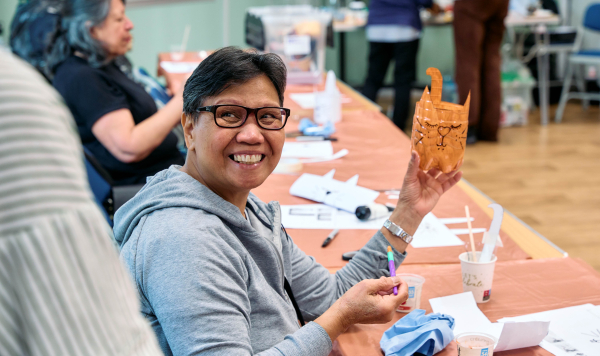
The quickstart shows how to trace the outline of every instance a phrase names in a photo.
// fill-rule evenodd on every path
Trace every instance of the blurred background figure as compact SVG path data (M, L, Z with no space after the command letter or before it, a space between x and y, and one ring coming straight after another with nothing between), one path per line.
M75 131L72 117L59 96L36 71L4 49L0 49L0 162L2 174L0 187L0 355L157 355L161 354L151 329L139 313L138 297L130 279L120 263L115 247L111 242L111 233L98 208L92 200L82 161L81 145Z
M177 136L170 131L179 124L183 104L180 90L163 108L158 109L153 98L141 86L126 75L115 62L131 49L133 25L125 14L125 6L122 0L70 0L65 2L60 34L53 43L46 65L54 86L64 98L76 121L79 133L84 146L102 165L111 176L116 185L143 184L147 177L174 164L183 164L184 160L177 147Z
M403 131L408 114L411 86L416 77L416 61L422 27L419 11L422 7L429 8L434 15L440 12L440 7L431 0L371 0L369 8L369 13L366 34L369 44L368 71L366 80L363 89L363 94L372 101L376 101L378 91L382 86L390 62L393 58L395 62L394 79L394 88L395 92L393 122Z
M458 88L460 103L464 103L470 91L471 95L467 144L472 144L478 140L491 141L497 141L501 112L501 59L500 48L505 30L504 21L508 11L509 0L461 0L454 3L454 35L456 54L456 81Z

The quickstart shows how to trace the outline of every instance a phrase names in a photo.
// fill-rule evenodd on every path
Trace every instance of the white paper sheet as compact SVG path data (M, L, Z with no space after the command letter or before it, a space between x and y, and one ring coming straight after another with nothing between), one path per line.
M379 219L364 221L359 220L354 214L325 205L321 204L306 204L304 205L281 205L282 224L287 228L294 229L362 229L376 230L380 229L387 217Z
M316 100L315 97L315 93L292 93L294 94L290 94L290 98L298 104L303 109L314 109Z
M200 62L179 62L167 61L163 61L160 65L166 72L171 73L192 73L196 69Z
M325 204L343 210L353 214L358 206L367 205L373 202L378 197L379 192L330 178L307 173L304 173L294 182L290 189L290 194Z
M309 141L305 142L285 142L283 148L281 158L319 158L328 157L333 155L333 149L331 141Z
M294 229L358 229L377 230L381 228L387 217L365 221L359 220L354 214L325 205L321 204L307 204L303 205L281 205L282 224L287 228ZM417 248L424 247L453 246L452 244L464 244L462 241L455 236L443 231L448 229L431 213L425 217L424 222L430 228L426 229L419 228L415 234L412 245ZM436 236L431 236L432 231L442 231ZM435 230L430 227L435 225ZM418 246L414 246L416 241ZM458 242L453 240L458 239Z
M533 346L537 345L548 333L548 322L531 321L523 322L499 323L491 323L487 317L480 311L471 292L467 292L449 296L430 299L429 301L432 308L435 313L441 313L450 315L455 318L455 323L454 334L457 335L464 332L480 332L487 333L494 336L499 340L494 351L500 351Z
M589 304L582 305L515 317L501 319L500 321L530 321L534 320L550 322L550 332L539 345L556 356L595 356L600 355L600 307Z
M466 244L454 234L436 217L432 213L428 213L424 218L418 228L414 236L414 238L411 244L414 248L438 247L447 246L460 246Z

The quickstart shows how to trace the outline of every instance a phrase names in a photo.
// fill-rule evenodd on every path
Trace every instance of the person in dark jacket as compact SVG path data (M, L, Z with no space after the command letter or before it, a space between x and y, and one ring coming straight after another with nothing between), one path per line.
M405 123L407 119L411 85L416 77L416 60L422 27L419 12L421 8L430 8L433 13L438 13L441 8L431 0L371 0L370 5L366 34L370 44L368 73L362 93L368 98L375 101L379 90L382 86L391 59L395 59L394 85L395 93L393 121L400 129L404 129Z

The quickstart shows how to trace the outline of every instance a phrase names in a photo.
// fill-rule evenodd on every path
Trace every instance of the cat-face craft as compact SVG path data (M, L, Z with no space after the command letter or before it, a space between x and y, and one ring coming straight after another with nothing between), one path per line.
M468 126L468 116L470 101L470 94L463 106L456 104L441 101L443 79L439 70L435 68L428 68L426 74L431 76L432 80L431 89L431 95L426 87L420 100L416 105L412 129L412 148L420 155L420 169L426 171L438 167L443 173L448 173L459 168L463 162Z

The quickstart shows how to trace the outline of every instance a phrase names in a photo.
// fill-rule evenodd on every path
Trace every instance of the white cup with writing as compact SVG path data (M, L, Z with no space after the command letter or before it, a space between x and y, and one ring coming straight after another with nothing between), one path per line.
M477 332L465 332L456 336L455 340L457 344L458 352L458 356L492 356L494 348L498 340L493 336L488 334Z
M460 255L463 289L464 292L471 291L477 303L484 303L488 302L491 296L492 285L495 265L497 258L494 254L491 260L492 261L483 263L475 262L472 256L472 252L465 252ZM481 253L482 252L476 252L478 261Z

